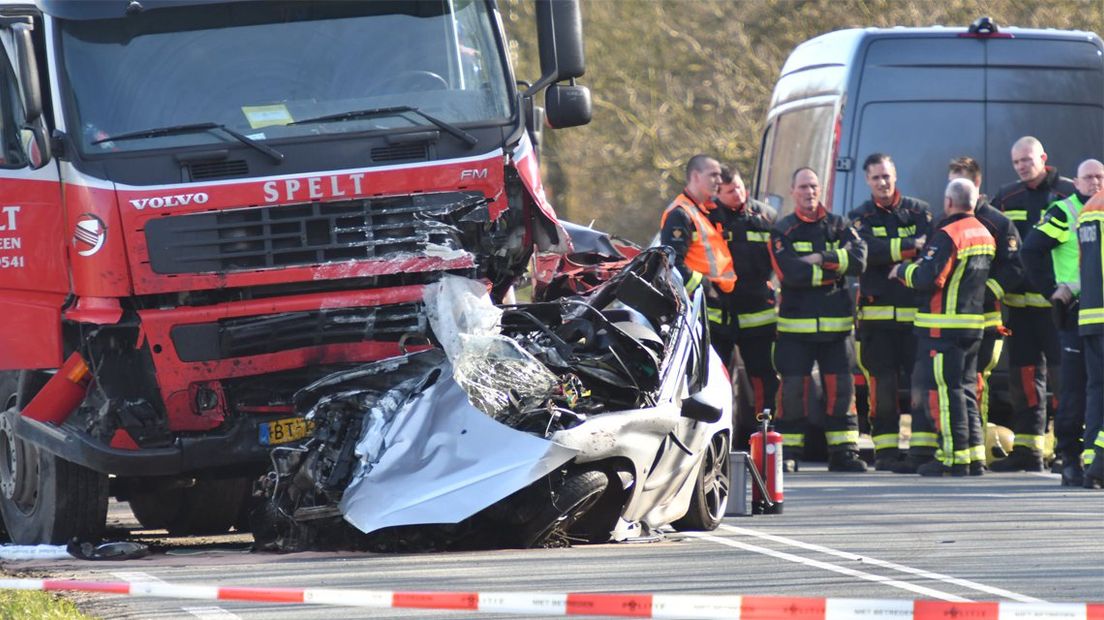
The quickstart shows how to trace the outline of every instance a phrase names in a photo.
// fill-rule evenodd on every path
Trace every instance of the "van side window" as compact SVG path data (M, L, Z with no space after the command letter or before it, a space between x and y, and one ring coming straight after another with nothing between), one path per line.
M816 172L821 182L822 201L828 202L829 161L833 135L834 108L831 104L804 108L783 113L776 118L768 130L770 134L764 145L768 158L762 172L766 177L760 180L759 199L770 201L769 195L781 197L782 201L779 211L779 218L793 212L794 205L790 194L791 176L796 169L809 166Z

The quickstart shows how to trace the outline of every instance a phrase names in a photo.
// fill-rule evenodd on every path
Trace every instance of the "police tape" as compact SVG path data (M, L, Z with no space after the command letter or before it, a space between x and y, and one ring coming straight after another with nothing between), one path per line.
M647 618L766 620L832 620L882 618L898 620L945 620L949 618L968 618L972 620L1104 620L1104 603L951 602L920 600L849 599L769 596L513 592L505 593L392 591L324 588L277 588L176 584L154 581L130 582L103 582L49 579L0 579L0 589L89 592L144 597L291 604L308 604L371 608L442 610L522 614L534 616L603 616Z

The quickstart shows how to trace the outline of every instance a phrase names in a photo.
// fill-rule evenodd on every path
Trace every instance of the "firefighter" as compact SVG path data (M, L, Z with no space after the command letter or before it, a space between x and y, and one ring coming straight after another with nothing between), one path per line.
M768 205L749 198L740 173L722 166L720 189L716 198L717 208L711 211L710 219L721 228L732 258L737 280L734 292L724 296L728 311L725 329L713 330L712 344L722 358L728 364L737 345L752 388L754 413L768 408L776 412L775 400L779 383L771 358L776 326L775 293L770 281L772 273L769 246L770 231L776 217L776 211Z
M987 282L984 306L985 326L978 354L977 394L981 428L984 434L989 420L989 377L999 361L1003 347L1003 339L1009 333L1002 320L1002 299L1005 292L1019 286L1023 278L1023 266L1020 256L1021 238L1013 223L999 211L992 207L984 195L980 194L974 215L989 231L995 241L996 251ZM979 189L982 181L981 166L972 157L964 156L951 160L948 170L948 181L958 178L970 179ZM1001 471L1001 460L994 463L997 471Z
M1085 432L1083 437L1087 464L1083 477L1083 487L1093 489L1104 489L1104 405L1104 191L1098 191L1085 205L1078 218L1077 236L1080 250L1080 267L1079 272L1081 288L1080 308L1078 321L1086 370Z
M915 339L912 335L912 324L916 309L916 293L897 281L886 278L889 271L902 261L911 261L923 247L931 225L931 211L926 202L900 194L896 186L897 176L894 162L888 154L875 153L866 158L863 168L872 197L850 213L852 225L866 244L868 252L867 267L861 278L858 301L856 358L867 383L870 421L875 452L875 470L890 471L899 461L900 412L898 390L902 375L906 384L910 380L915 351ZM934 449L936 436L930 432L927 437L914 434L912 441L926 441Z
M1060 363L1057 333L1050 316L1051 306L1049 300L1026 282L1006 292L1002 303L1008 308L1010 393L1013 409L1014 444L1010 459L1001 463L999 471L1041 471L1046 421L1047 365L1056 366ZM1074 192L1073 181L1059 175L1057 170L1045 164L1047 157L1042 145L1035 137L1026 136L1016 141L1011 150L1013 166L1020 180L1001 188L990 202L1013 222L1023 241L1052 201L1063 199Z
M898 278L907 286L926 294L916 313L914 324L918 340L913 382L920 390L923 411L934 423L940 437L941 460L932 459L917 467L917 473L924 476L953 476L980 475L984 473L984 439L976 406L976 375L977 357L984 326L983 306L987 280L996 249L993 237L973 213L978 200L978 188L968 179L953 179L947 186L944 202L945 217L938 225L921 259L908 265L896 265L888 275ZM923 446L910 446L910 457L928 452Z
M830 213L819 201L820 189L818 177L811 168L799 168L793 175L791 183L795 209L793 213L779 220L771 232L771 256L781 287L774 363L781 375L780 404L776 428L784 437L784 469L795 471L804 447L804 425L814 361L819 369L825 396L825 431L829 452L829 471L864 472L868 468L858 455L858 423L853 407L854 386L851 368L854 360L850 337L853 320L853 309L844 276L862 274L866 260L866 245L844 218Z
M1046 297L1053 306L1061 352L1058 409L1055 419L1056 453L1062 454L1063 464L1061 482L1063 486L1081 486L1083 482L1082 450L1085 419L1086 371L1078 325L1078 299L1080 291L1079 246L1075 231L1081 210L1090 197L1104 187L1104 164L1091 158L1079 164L1074 194L1050 205L1039 223L1024 240L1023 257L1027 277L1032 287Z
M710 336L719 335L728 309L724 308L725 295L733 292L737 280L728 247L720 231L709 219L709 212L716 208L712 198L720 188L721 172L720 164L714 159L698 153L689 160L686 167L686 187L670 204L661 217L660 243L674 249L676 266L688 292L692 292L699 286L704 286L710 325Z

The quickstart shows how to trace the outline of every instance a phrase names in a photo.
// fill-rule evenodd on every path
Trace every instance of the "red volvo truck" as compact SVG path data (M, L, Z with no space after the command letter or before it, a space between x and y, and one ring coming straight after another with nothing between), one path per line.
M515 81L501 18L494 0L435 0L370 2L105 0L96 2L41 1L0 3L0 452L0 510L9 537L18 543L56 543L100 534L109 495L127 500L143 525L183 533L221 532L241 523L252 480L268 468L271 447L301 439L310 429L291 404L294 391L333 371L430 346L422 289L445 272L484 279L498 300L524 272L532 251L561 249L570 243L545 197L536 160L541 126L584 125L590 118L589 91L573 82L584 73L580 12L575 0L537 0L541 76L531 85Z

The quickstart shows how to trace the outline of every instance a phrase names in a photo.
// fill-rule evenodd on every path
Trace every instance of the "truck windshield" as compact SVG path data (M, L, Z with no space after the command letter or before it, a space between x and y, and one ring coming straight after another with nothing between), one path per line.
M415 109L451 125L504 123L512 112L501 44L495 34L494 21L484 0L417 0L408 2L332 2L268 1L154 9L116 19L62 21L61 47L67 83L70 132L84 154L169 148L234 141L226 132L154 132L136 139L105 141L106 137L171 126L209 123L220 125L258 141L371 131L406 130L429 124L423 114L362 115L339 123L298 123L294 122L354 111L404 106Z

